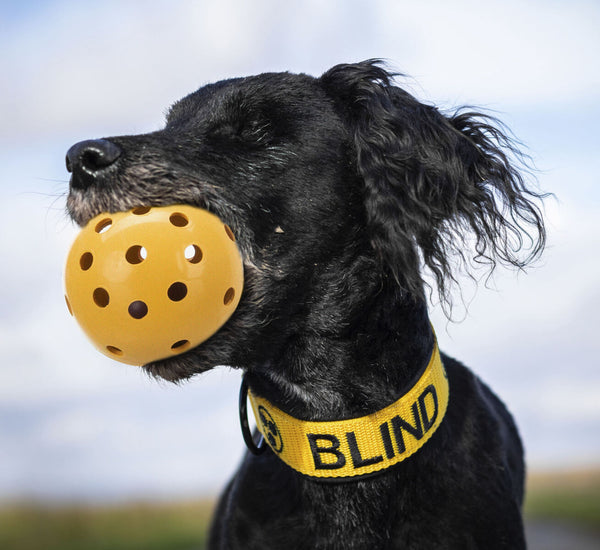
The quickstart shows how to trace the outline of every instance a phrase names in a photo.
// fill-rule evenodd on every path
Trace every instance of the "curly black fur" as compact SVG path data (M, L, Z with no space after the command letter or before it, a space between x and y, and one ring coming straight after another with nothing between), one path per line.
M469 232L474 238L475 262L494 265L498 261L521 268L541 253L546 238L540 210L532 200L539 196L526 187L520 172L512 166L508 155L521 156L494 118L473 112L460 112L446 118L435 108L421 103L403 90L392 85L391 76L374 61L358 65L339 65L322 76L326 88L338 99L338 111L350 121L356 147L358 171L363 178L366 190L365 203L373 247L400 283L417 296L423 287L419 258L420 251L425 265L433 272L442 300L449 300L448 282L456 280L452 260L457 259L468 267L470 259L464 251ZM523 235L532 228L532 247L524 259L519 256Z
M67 209L80 225L102 211L118 211L141 205L191 204L212 210L235 230L244 260L246 286L239 306L229 322L211 339L186 353L144 366L153 375L176 382L224 363L244 370L252 389L292 415L311 420L342 419L373 412L396 400L428 359L434 342L424 297L423 267L433 272L442 300L448 300L459 269L502 263L521 268L541 253L546 238L536 193L528 187L519 170L517 147L495 119L463 110L447 116L397 87L379 61L336 66L319 78L282 72L229 80L203 87L171 107L164 130L145 135L115 137L71 149L68 164L73 173ZM524 469L521 442L509 413L489 389L463 365L443 355L451 392L447 416L431 440L414 456L377 477L335 485L313 482L294 472L269 451L259 457L247 455L218 505L210 539L210 548L387 549L524 549L521 515Z

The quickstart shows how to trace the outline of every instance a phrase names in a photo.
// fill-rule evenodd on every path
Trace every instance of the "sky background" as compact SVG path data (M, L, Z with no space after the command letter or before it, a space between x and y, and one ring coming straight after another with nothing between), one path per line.
M538 170L539 187L557 196L545 204L550 243L542 260L527 273L498 272L490 289L463 287L468 310L457 308L455 323L448 323L436 306L431 309L441 348L473 368L507 402L521 428L531 469L600 466L600 367L598 357L600 175L600 3L593 1L476 1L298 0L138 1L0 1L0 444L0 501L15 498L98 500L187 497L216 493L242 457L243 445L237 421L238 372L222 367L179 387L149 379L137 368L114 362L96 352L67 313L63 296L63 263L76 231L64 212L68 178L63 159L69 146L82 139L157 130L169 104L206 83L229 77L283 70L319 75L335 64L379 57L388 60L390 68L409 75L397 82L423 100L448 110L466 103L492 110L526 144Z

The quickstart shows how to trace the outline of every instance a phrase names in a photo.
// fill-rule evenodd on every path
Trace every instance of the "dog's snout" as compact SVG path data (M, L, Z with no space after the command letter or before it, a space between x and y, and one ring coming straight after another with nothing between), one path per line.
M100 174L113 164L120 156L122 152L119 146L108 140L102 139L96 140L88 140L77 143L68 150L66 157L66 169L73 174L71 185L77 188L84 188L88 187L94 183Z

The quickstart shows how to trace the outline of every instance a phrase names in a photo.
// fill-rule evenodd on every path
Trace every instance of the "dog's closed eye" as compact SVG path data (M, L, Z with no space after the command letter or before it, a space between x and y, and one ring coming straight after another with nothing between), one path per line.
M260 109L253 105L243 96L236 95L223 103L215 112L209 123L208 135L213 138L231 140L238 140L245 143L258 143L267 141L271 134L270 130L271 126L270 117Z

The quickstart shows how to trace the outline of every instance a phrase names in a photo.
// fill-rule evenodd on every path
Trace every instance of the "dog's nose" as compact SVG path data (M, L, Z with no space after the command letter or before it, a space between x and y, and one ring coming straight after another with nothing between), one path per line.
M108 140L102 139L96 140L88 140L77 143L70 148L66 155L66 169L73 174L71 185L76 188L87 188L95 182L100 174L115 162L120 156L122 152L119 146Z

